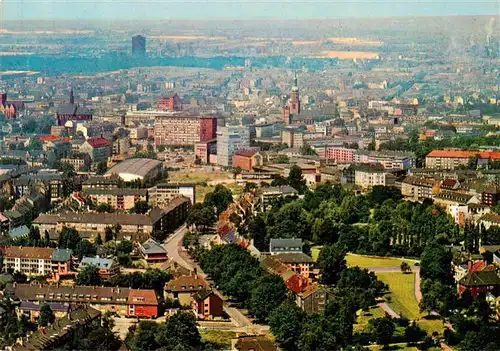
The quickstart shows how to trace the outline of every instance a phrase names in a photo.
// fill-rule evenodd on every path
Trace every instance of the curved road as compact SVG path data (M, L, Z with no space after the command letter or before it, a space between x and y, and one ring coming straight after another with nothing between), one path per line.
M180 265L190 270L196 269L199 275L208 280L209 280L207 276L196 263L192 261L188 255L182 249L182 240L185 234L189 231L186 225L183 225L165 241L163 245L169 257ZM256 325L252 325L252 322L239 310L228 305L226 298L221 292L212 287L213 291L224 301L224 311L228 314L235 325L239 328L248 328L252 330L260 327Z

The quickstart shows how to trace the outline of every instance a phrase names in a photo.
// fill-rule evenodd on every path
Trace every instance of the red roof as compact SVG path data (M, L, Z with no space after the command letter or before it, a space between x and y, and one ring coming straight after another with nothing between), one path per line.
M91 138L87 139L87 141L93 148L97 148L101 147L110 146L111 144L112 143L103 138Z
M138 290L130 289L129 292L128 298L128 302L129 304L140 305L158 305L158 302L156 294L154 290L148 290L142 289Z
M298 294L302 292L309 284L308 280L304 277L298 274L295 274L289 278L285 283L288 288L296 294Z
M477 156L482 159L500 159L500 151L474 151L452 150L433 150L425 157L448 158L469 158L475 156Z
M457 184L457 180L452 179L448 178L444 180L443 181L441 184L442 187L448 187L452 188Z
M64 137L52 135L45 135L41 136L38 136L38 139L43 142L56 141L63 140L69 142L70 140L70 138L68 137Z
M243 149L235 152L235 155L239 156L250 157L251 157L257 153L257 152L253 150Z

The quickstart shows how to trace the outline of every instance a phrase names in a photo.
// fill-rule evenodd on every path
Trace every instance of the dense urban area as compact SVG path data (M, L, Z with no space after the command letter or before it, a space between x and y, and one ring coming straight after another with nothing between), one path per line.
M62 23L0 21L0 349L9 350L173 350L303 351L420 350L500 351L500 34L497 16L316 21L141 22L135 26L129 23Z

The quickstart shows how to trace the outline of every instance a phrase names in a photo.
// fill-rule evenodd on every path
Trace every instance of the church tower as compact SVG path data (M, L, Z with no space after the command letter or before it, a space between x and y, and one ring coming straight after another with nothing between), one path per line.
M294 73L294 85L292 88L291 98L289 104L290 110L290 114L292 115L296 115L300 114L300 106L299 91L296 70Z
M70 104L74 104L75 102L73 89L71 89L70 94Z

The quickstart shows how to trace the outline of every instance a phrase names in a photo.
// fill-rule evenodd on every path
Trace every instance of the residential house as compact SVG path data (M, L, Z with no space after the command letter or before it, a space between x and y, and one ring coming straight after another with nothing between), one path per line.
M283 186L275 186L262 188L259 195L260 199L260 203L263 211L269 209L272 204L272 201L278 198L283 197L289 197L289 196L293 197L298 196L297 190L290 186L287 185Z
M196 316L200 319L205 320L210 320L224 317L225 314L223 308L223 301L219 295L212 290L208 289L203 289L193 294L192 299L192 306Z
M327 303L331 297L331 294L326 287L320 286L318 283L307 286L302 292L296 294L296 303L302 310L308 314L320 313L324 312L325 307Z
M490 213L481 217L479 221L479 224L483 225L486 229L488 229L492 226L496 226L500 227L500 215L498 214Z
M91 307L78 305L76 308L71 309L66 316L57 319L57 322L48 327L44 327L40 328L28 336L20 339L17 344L12 347L13 351L38 350L52 350L62 348L77 335L79 330L81 334L81 328L100 324L101 312Z
M421 201L427 199L432 199L434 192L434 188L436 184L436 180L432 178L423 177L415 176L408 176L404 178L401 184L401 192L404 197L408 198L413 201Z
M48 302L55 302L67 304L87 304L103 313L109 312L114 313L122 317L139 317L154 318L158 316L158 301L155 290L107 287L97 286L64 286L31 284L16 284L13 288L13 294L21 301L29 301L41 303Z
M364 189L370 189L375 186L389 186L394 185L396 177L390 173L387 173L382 165L376 164L364 164L360 165L356 165L354 169L354 184Z
M500 291L500 278L497 273L494 269L490 270L484 270L478 271L473 271L466 274L463 278L458 281L458 291L461 296L466 290L470 291L472 296L476 296L482 293L491 293L497 296Z
M120 267L118 263L114 259L110 258L105 258L97 256L98 257L92 257L84 256L80 262L79 269L81 270L88 266L96 266L99 270L99 275L102 280L106 280L120 273Z
M481 193L481 197L482 203L483 203L491 207L497 205L500 201L500 187L497 185L490 185Z
M290 252L288 253L279 253L272 256L275 260L277 260L285 265L293 272L299 274L308 279L314 279L315 275L313 271L313 267L314 263L311 257L307 255L302 252Z
M23 315L28 318L28 320L32 322L36 322L40 314L40 308L44 305L36 302L26 301L21 301L17 308L17 312L19 316ZM70 310L70 306L65 304L57 303L48 303L54 313L55 318L64 318L68 314Z
M86 171L90 170L91 163L92 161L90 155L86 153L73 152L73 153L66 157L60 159L61 163L67 163L71 165L76 172L82 171Z
M93 163L106 162L112 154L112 143L104 138L88 138L79 148L80 152L89 154L91 159Z
M292 239L284 238L271 238L270 241L269 251L271 255L283 253L292 253L303 252L303 244L302 239L290 238Z
M165 299L177 299L182 306L191 306L192 295L198 292L209 288L209 284L205 279L195 273L190 275L185 275L179 276L169 281L165 286Z
M142 257L145 259L148 264L152 264L164 262L168 260L167 252L164 247L151 238L149 238L144 242L139 245L139 251Z
M15 241L15 240L23 238L27 238L30 232L30 228L28 226L24 225L10 229L8 233L9 238L10 238Z

